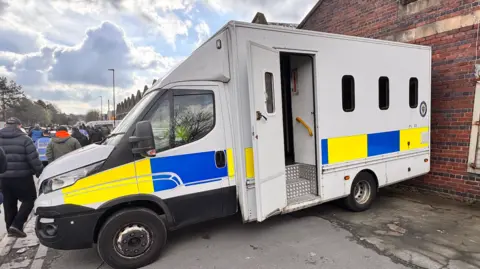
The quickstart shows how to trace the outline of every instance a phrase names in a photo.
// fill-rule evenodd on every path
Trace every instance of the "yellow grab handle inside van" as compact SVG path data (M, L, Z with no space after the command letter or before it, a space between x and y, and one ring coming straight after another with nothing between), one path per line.
M309 136L313 136L313 133L310 127L306 124L302 118L298 117L296 117L296 121L302 124L307 130L309 134Z

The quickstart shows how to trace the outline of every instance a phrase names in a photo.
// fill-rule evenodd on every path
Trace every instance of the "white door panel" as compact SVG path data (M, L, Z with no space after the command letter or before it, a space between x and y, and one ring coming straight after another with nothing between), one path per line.
M262 221L270 216L279 212L287 205L283 132L282 109L279 52L270 48L251 42L249 47L248 70L250 104L252 125L252 134L255 170L255 180L257 211L257 221Z

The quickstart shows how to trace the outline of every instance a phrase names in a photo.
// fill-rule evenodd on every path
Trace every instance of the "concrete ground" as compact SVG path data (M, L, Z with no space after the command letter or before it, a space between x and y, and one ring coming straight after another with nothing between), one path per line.
M274 217L262 223L242 224L239 216L209 222L182 229L171 234L167 247L157 262L145 268L336 268L465 268L480 268L480 208L407 192L387 192L383 191L369 211L358 213L347 212L334 204L326 204L291 214ZM60 269L67 268L108 268L98 257L94 249L71 251L60 251L32 246L24 254L17 254L15 246L0 268Z
M323 217L349 230L358 238L385 255L399 259L424 268L480 268L480 207L467 205L433 196L428 196L416 192L410 188L390 189L379 198L371 210L358 214L352 214L348 212L331 209L327 211L318 211Z

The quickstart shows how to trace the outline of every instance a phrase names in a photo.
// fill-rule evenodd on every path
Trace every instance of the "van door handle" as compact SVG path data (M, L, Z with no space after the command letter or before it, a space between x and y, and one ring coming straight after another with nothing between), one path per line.
M215 157L216 167L219 168L224 168L226 165L226 159L225 152L223 151L216 151L215 153Z
M263 116L263 118L266 122L268 120L267 117L264 116L260 111L256 111L256 118L258 122Z

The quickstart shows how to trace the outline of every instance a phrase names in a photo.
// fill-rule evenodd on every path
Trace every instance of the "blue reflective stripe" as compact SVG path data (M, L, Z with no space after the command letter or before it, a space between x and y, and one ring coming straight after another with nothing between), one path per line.
M187 186L208 183L219 180L224 177L227 177L228 173L227 166L220 168L216 168L215 157L215 151L208 152L204 152L180 155L155 158L150 159L151 170L154 183L154 191L158 191L175 188L175 184Z
M321 140L322 160L322 164L328 164L328 139L323 139Z
M39 154L39 157L41 161L46 161L48 160L46 156L45 157L46 152L46 149L51 139L47 137L41 137L43 138L39 138L35 143L35 145Z
M400 151L400 131L392 131L390 132L386 132L370 134L367 135L368 147L368 156L374 156L378 155L391 153Z
M412 128L392 131L358 135L341 137L334 137L321 140L322 158L322 165L356 160L385 154L389 154L407 150L428 147L430 142L426 141L423 141L422 134L429 131L429 127L416 127ZM354 151L359 149L354 147L361 147L362 153L364 153L365 148L367 149L366 154L361 154L365 156L356 156L350 159L346 158L341 161L337 161L331 156L341 155L345 155L350 152L344 152L350 150ZM359 143L346 146L336 140L340 139L357 137L358 136L366 137L366 141L363 139L361 144ZM332 141L338 142L342 147L336 148L332 145Z

